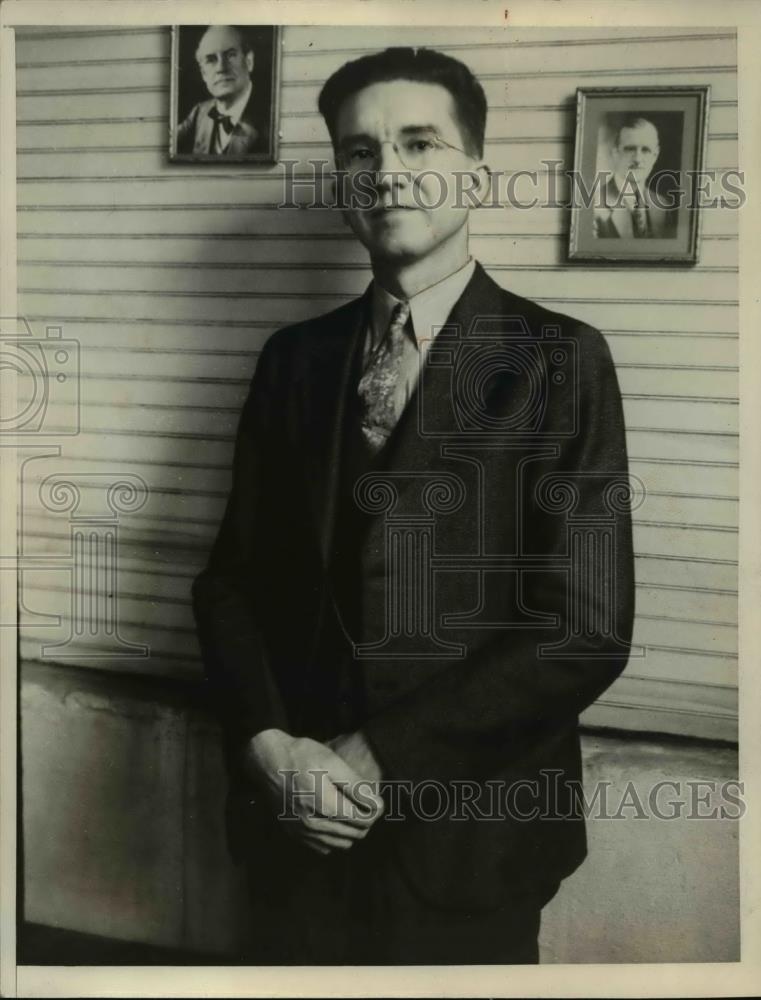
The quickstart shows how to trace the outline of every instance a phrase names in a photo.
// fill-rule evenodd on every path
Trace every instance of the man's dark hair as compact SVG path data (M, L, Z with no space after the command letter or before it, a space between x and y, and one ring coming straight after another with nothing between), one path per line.
M483 153L487 108L487 101L483 88L469 68L458 60L432 49L404 47L393 47L379 52L366 55L345 64L329 77L319 94L318 107L325 120L334 145L336 144L336 125L341 105L349 97L372 84L400 80L437 84L445 88L452 96L457 120L466 150L472 156L481 157Z

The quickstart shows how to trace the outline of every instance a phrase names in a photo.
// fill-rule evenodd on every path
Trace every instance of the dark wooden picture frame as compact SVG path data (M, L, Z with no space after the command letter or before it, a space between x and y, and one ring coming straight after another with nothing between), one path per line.
M176 163L277 163L279 150L279 117L282 31L278 25L228 25L246 38L253 54L253 68L249 77L252 85L251 96L239 121L234 123L224 152L211 152L209 148L215 123L209 114L216 101L203 78L196 57L196 49L209 25L171 27L171 66L169 160Z
M698 261L701 211L700 180L704 170L710 87L706 86L583 88L577 89L576 134L569 248L569 260L604 263L687 264Z

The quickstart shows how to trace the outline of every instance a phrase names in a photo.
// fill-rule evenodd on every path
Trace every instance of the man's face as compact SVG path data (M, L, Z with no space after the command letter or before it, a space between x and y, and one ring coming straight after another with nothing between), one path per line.
M612 151L614 173L620 189L629 175L637 186L642 189L651 172L659 154L659 143L657 130L652 123L644 120L631 127L625 127L621 129Z
M374 259L394 259L410 261L422 259L465 227L469 212L467 196L458 196L454 171L480 170L481 183L487 168L463 151L464 140L456 120L453 99L441 85L397 79L370 85L344 100L337 117L335 135L337 162L348 170L361 172L365 201L374 203L368 208L349 205L345 212L346 221ZM459 186L469 190L474 179L459 177ZM422 150L424 167L416 162ZM351 199L351 184L346 192Z
M245 90L253 70L254 57L252 52L243 52L240 34L231 26L217 26L209 29L203 36L197 50L196 55L203 79L211 96L232 102Z

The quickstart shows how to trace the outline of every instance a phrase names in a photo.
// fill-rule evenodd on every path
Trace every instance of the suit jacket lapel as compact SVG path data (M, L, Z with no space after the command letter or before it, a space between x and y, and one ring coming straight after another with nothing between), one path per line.
M241 118L237 124L223 155L234 156L245 155L255 146L259 138L259 131L251 119L245 115L250 109L251 99ZM210 154L214 124L214 120L210 117L209 112L214 104L212 100L199 105L194 148L195 153Z
M486 273L478 262L473 276L449 315L445 328L438 333L422 368L419 381L392 434L384 452L383 468L425 471L431 467L439 450L441 436L448 433L450 437L458 432L452 417L456 397L453 382L453 365L432 363L437 354L451 346L456 351L457 344L471 335L474 322L478 317L497 317L504 312L503 301L504 291Z
M303 420L307 474L316 533L325 567L329 567L335 531L335 522L341 470L341 455L348 402L359 376L358 368L370 309L370 288L363 295L349 305L345 316L334 321L334 327L318 331L315 354L299 392L303 402ZM455 400L451 365L430 364L430 351L417 386L376 465L377 470L426 472L436 468L442 435L457 435L452 415ZM505 317L504 297L508 294L477 264L471 280L450 314L446 329L437 336L436 347L446 349L448 339L453 347L471 335L474 321L484 317Z
M262 126L255 119L255 107L254 92L252 92L233 133L228 149L228 155L244 155L252 151L258 144L264 133Z
M199 106L198 114L199 118L196 131L195 148L195 153L202 153L206 154L210 152L211 141L214 122L209 116L209 111L214 102L206 102Z
M314 361L310 364L308 375L301 389L304 401L303 415L309 487L315 526L324 563L328 567L335 528L336 507L340 482L340 465L346 410L364 340L370 291L347 306L347 314L343 321L337 321L334 329L321 331Z
M259 136L259 132L255 126L248 120L241 118L236 126L226 150L226 154L233 156L244 155L252 151L258 142Z

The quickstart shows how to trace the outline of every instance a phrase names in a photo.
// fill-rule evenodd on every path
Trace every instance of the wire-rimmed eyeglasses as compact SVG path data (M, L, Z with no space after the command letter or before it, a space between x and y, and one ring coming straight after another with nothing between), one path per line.
M352 174L360 172L378 172L381 168L381 150L383 145L390 144L396 153L401 163L409 170L416 171L432 167L440 160L441 154L448 149L467 154L465 150L446 141L432 129L416 129L403 133L395 140L373 140L365 136L350 139L339 144L337 150L337 165Z

